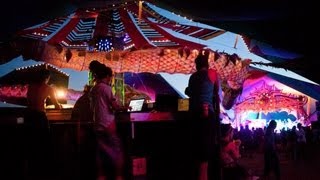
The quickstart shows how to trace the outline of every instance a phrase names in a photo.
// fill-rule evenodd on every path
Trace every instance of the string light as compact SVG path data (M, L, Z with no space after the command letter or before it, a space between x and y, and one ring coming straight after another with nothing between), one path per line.
M64 75L68 76L70 75L62 71L56 67L50 64L46 63L40 63L38 64L28 66L20 67L21 68L17 68L14 70L18 71L26 69L34 68L40 66L44 66L46 65L55 70L59 72L60 73L64 74Z

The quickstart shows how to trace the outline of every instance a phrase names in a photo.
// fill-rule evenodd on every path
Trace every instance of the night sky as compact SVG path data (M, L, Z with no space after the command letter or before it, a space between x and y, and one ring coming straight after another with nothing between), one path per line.
M26 1L22 0L9 0L4 3L3 1L1 5L0 18L1 22L0 35L0 41L7 41L14 32L18 31L18 30L42 23L52 18L62 16L69 12L68 11L72 10L72 3L67 3L62 0L46 0L42 1L36 0L30 0Z

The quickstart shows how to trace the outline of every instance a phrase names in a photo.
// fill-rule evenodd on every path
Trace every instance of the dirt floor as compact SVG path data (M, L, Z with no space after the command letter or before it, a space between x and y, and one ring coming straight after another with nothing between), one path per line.
M320 145L307 145L306 149L303 157L298 159L294 160L292 155L289 151L285 150L279 153L281 176L282 180L320 180ZM264 161L263 156L263 152L259 151L251 154L252 155L246 154L241 158L240 163L242 164L252 171L254 175L259 176L261 180L265 178L262 177L263 173L263 167ZM271 179L275 179L271 174Z

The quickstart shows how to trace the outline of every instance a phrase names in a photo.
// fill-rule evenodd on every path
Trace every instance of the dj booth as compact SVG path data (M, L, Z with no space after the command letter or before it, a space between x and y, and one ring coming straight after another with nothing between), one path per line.
M127 178L132 179L140 178L145 179L189 179L191 170L190 155L189 132L190 129L188 115L188 111L177 111L173 112L165 111L151 111L149 112L121 112L116 114L117 127L123 143L126 157L126 172ZM50 166L52 173L60 179L73 179L79 177L89 177L86 179L91 179L94 174L94 142L93 125L91 121L81 122L70 121L72 108L59 110L53 109L47 110L47 115L50 125L52 156ZM23 155L22 151L24 151L21 129L23 129L23 117L26 109L10 110L1 108L1 117L0 126L1 130L0 138L2 145L0 160L0 167L3 171L0 176L7 173L15 173L18 177L23 171Z

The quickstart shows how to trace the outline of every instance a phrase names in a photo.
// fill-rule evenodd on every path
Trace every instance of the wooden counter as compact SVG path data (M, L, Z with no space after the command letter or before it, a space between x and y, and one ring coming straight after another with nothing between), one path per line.
M118 131L121 137L125 150L127 166L126 173L129 179L134 179L133 165L137 159L144 160L146 167L146 179L158 180L174 178L175 179L188 179L190 170L189 143L188 135L190 127L188 123L188 116L187 112L144 112L136 113L117 113L116 117L118 124ZM82 128L82 133L86 134L85 141L79 142L79 134L77 122L71 120L71 115L72 109L63 109L61 110L51 109L47 111L47 116L50 124L50 128L52 149L52 162L49 163L53 165L51 170L61 179L66 179L66 177L83 176L83 173L89 173L94 171L90 168L94 167L94 157L91 156L94 154L94 136L92 123L84 122ZM2 143L0 167L13 174L23 175L24 170L19 168L24 161L23 152L25 148L23 139L25 135L24 130L23 117L26 112L26 108L0 108L0 139Z
M60 109L62 110L56 109L47 109L46 112L47 117L49 121L70 121L71 119L72 108L67 108L69 109Z

